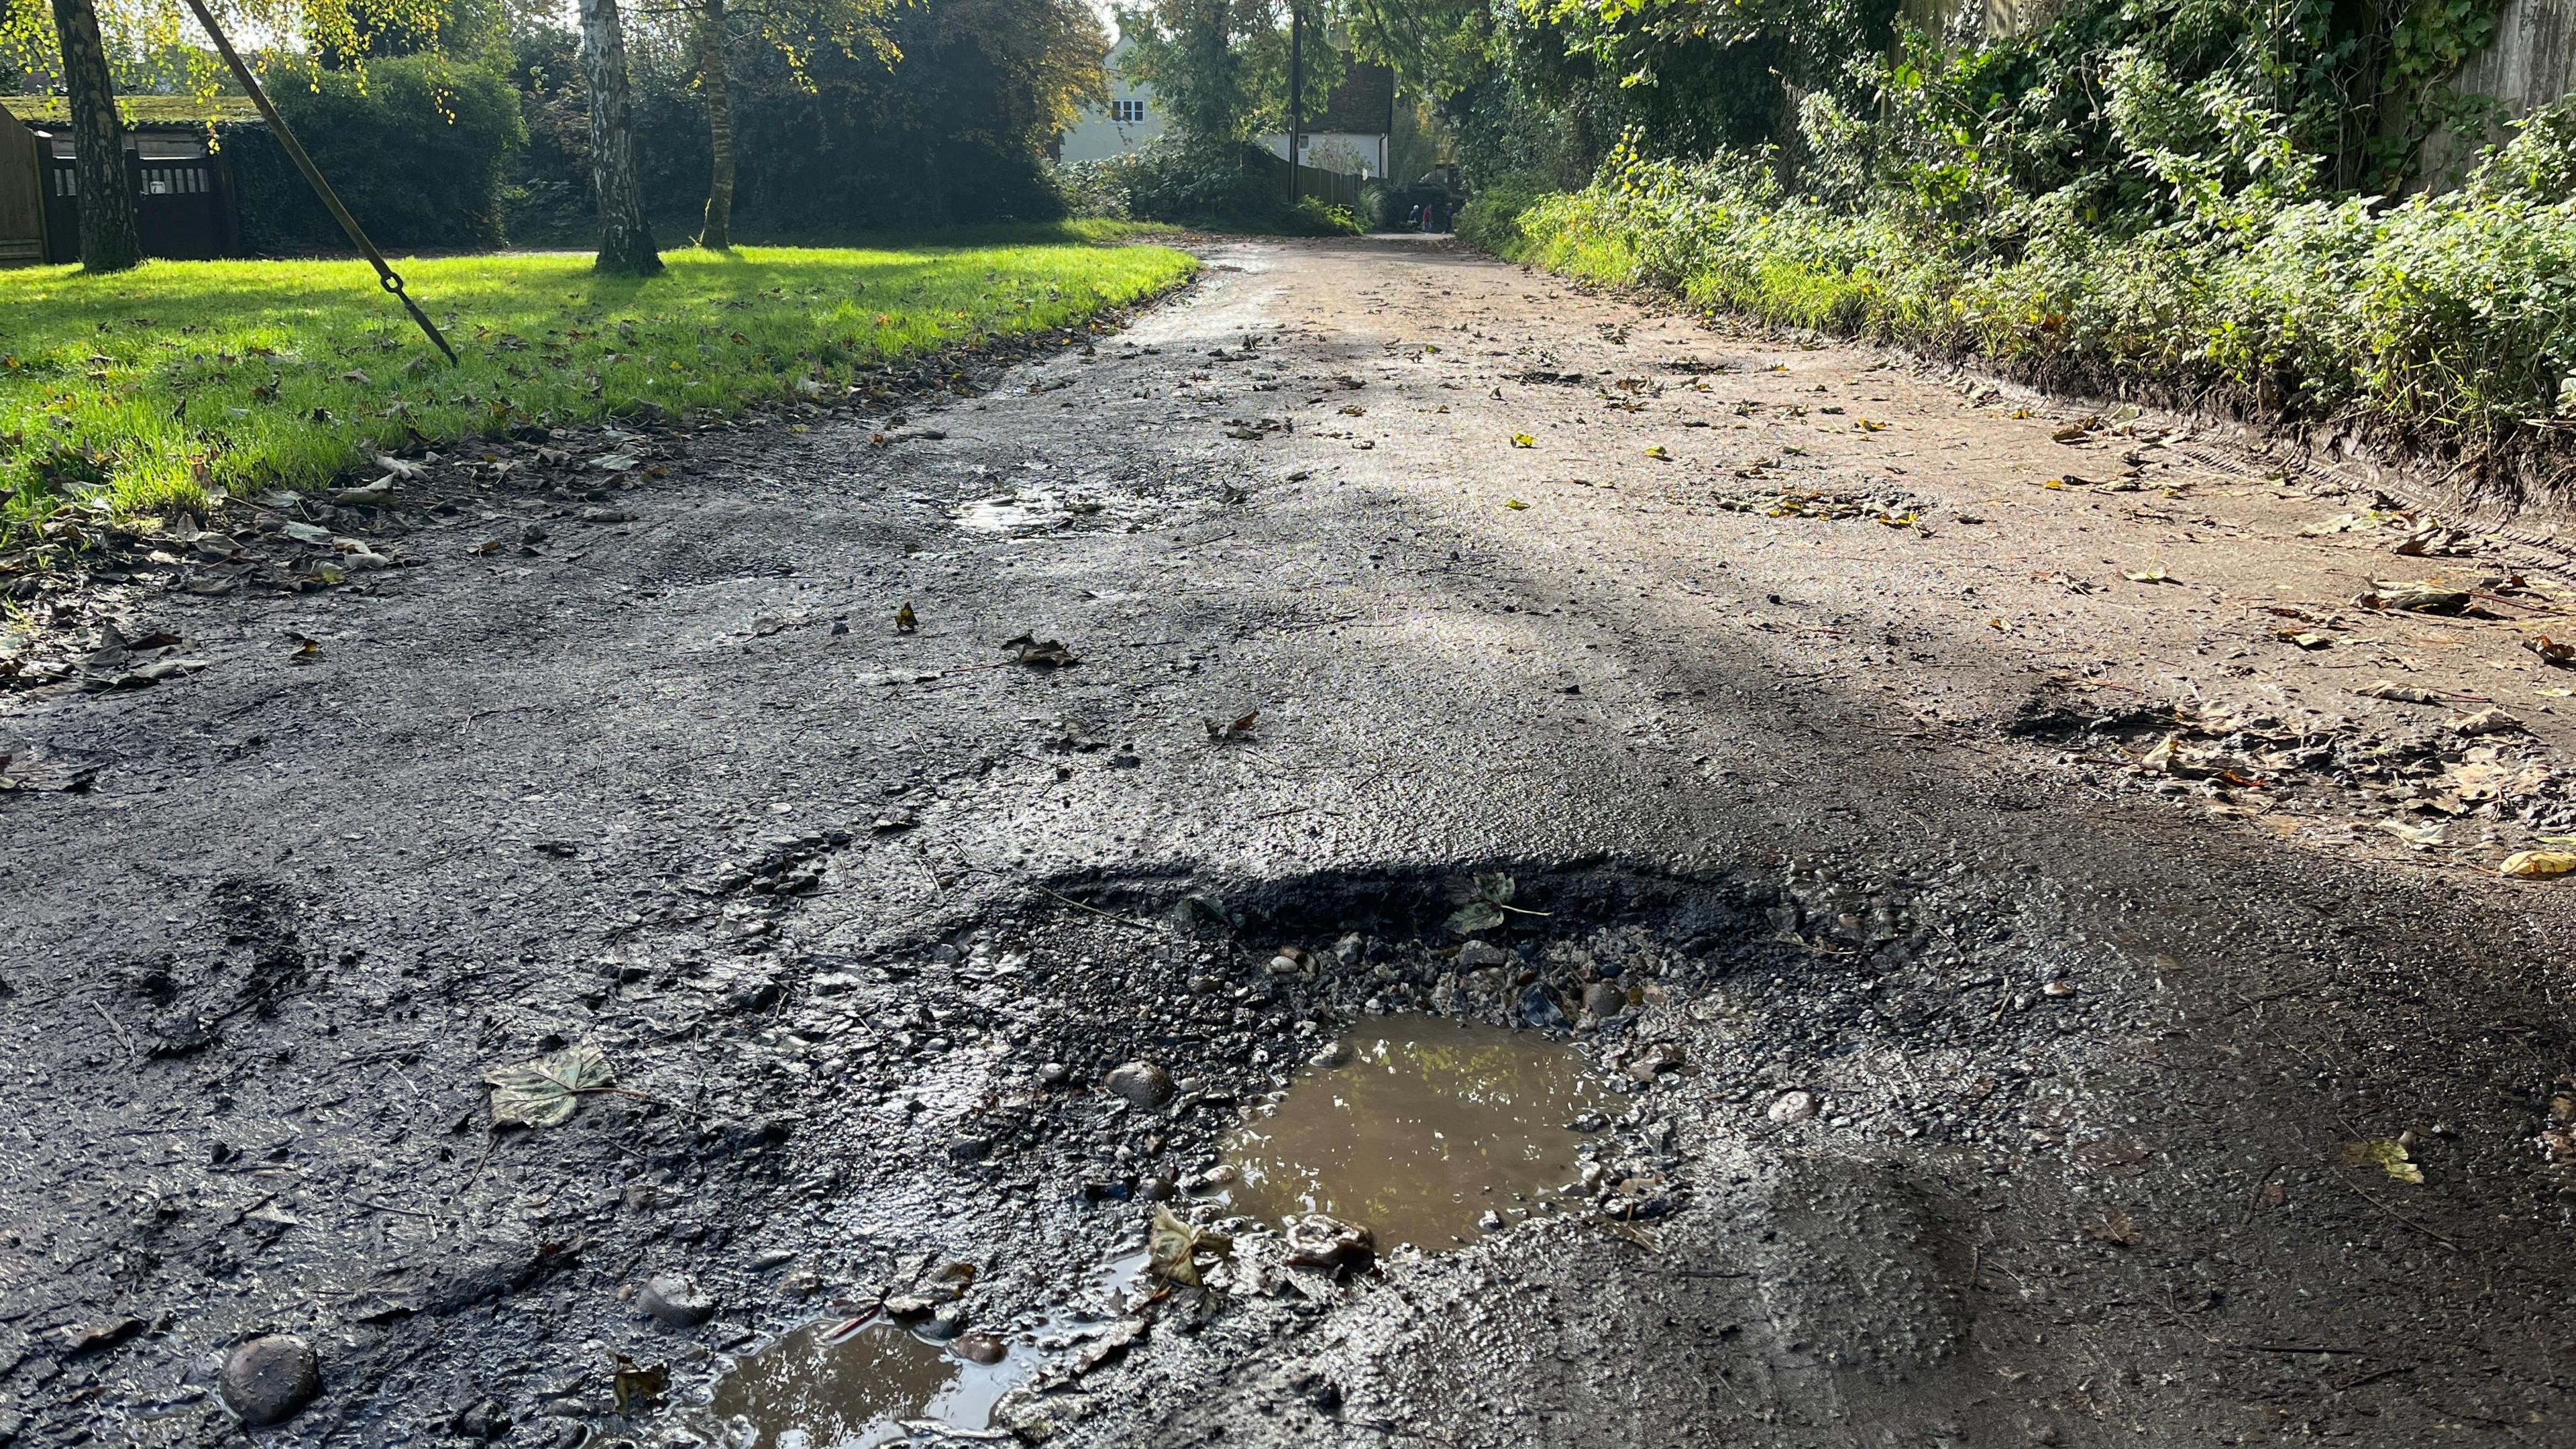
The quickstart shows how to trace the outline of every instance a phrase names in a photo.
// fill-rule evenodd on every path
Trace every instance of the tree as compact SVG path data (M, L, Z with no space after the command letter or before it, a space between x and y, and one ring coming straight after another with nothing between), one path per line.
M1121 34L1132 44L1128 72L1150 82L1173 126L1192 145L1209 150L1289 128L1292 12L1285 0L1156 0L1148 7L1117 12ZM1310 112L1341 81L1345 58L1323 39L1313 0L1299 0L1309 25L1301 52L1305 102Z
M600 247L595 265L598 271L639 276L656 275L663 265L643 210L637 175L625 48L616 0L579 0L582 35L581 58L590 95L591 172L600 223Z
M699 23L699 74L707 109L712 161L710 183L697 245L708 250L730 251L730 225L737 170L731 107L732 102L725 0L704 0Z
M697 246L727 251L738 172L736 106L739 98L731 50L747 36L778 54L797 89L813 91L809 63L827 48L855 60L864 52L889 70L902 55L886 29L886 17L900 0L675 0L641 11L648 29L659 29L671 51L685 54L706 114L711 162L708 191Z
M79 206L80 254L85 271L109 272L131 269L142 260L133 193L105 45L93 0L51 0L74 136Z

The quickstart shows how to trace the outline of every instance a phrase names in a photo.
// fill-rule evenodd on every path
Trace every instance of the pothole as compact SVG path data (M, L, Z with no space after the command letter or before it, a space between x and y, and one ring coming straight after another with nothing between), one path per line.
M718 1383L706 1411L718 1422L718 1442L747 1449L864 1449L909 1439L918 1423L977 1434L991 1429L995 1406L1014 1389L1031 1382L1050 1359L1109 1332L1145 1271L1145 1253L1121 1255L1099 1270L1089 1295L1068 1306L1025 1318L1006 1332L957 1332L939 1316L906 1327L880 1308L856 1318L823 1319L797 1328L743 1358Z
M1367 1227L1381 1249L1406 1245L1433 1252L1462 1245L1533 1214L1557 1211L1579 1170L1584 1127L1598 1129L1608 1095L1576 1048L1532 1031L1409 1014L1379 1021L1347 1038L1297 1074L1272 1111L1241 1126L1226 1143L1224 1158L1233 1175L1225 1200L1235 1212L1276 1224L1313 1212Z

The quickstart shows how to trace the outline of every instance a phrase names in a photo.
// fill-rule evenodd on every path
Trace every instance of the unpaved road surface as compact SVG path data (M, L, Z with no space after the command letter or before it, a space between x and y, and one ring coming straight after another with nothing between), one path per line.
M289 1332L318 1351L322 1396L261 1443L696 1443L726 1354L899 1294L996 1328L1076 1292L1291 1066L1373 1011L1566 1021L1626 1107L1595 1143L1589 1209L1334 1282L1246 1236L1243 1270L1085 1332L1005 1425L1074 1445L1938 1445L2276 1442L2571 1444L2567 1324L2576 1321L2568 887L2492 873L2506 855L2564 833L2565 676L2531 649L2556 607L2549 561L2507 540L2425 532L2426 520L2164 425L1981 392L1872 352L1718 333L1451 250L1403 240L1212 245L1206 277L1126 330L911 415L584 443L658 452L666 471L580 523L581 499L436 469L390 569L330 593L129 602L204 667L142 688L21 693L0 722L29 786L0 798L0 1443L238 1443L214 1379L229 1344ZM493 1129L483 1072L589 1042L617 1073L558 1127ZM1471 953L1443 923L1474 873L1509 873L1527 910ZM2454 581L2474 597L2450 616L2360 607L2376 583ZM1178 1078L1177 1096L1140 1107L1100 1089L1110 1067L1141 1057ZM672 1403L615 1402L620 1355ZM1018 636L1061 641L1078 664L1018 663ZM636 1290L658 1274L693 1286L649 1317Z

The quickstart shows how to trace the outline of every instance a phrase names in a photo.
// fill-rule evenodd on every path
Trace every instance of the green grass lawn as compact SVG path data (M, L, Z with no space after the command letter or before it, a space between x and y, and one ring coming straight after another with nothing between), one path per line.
M443 444L533 422L561 424L633 412L640 404L715 412L839 391L861 368L992 337L1045 332L1149 295L1188 276L1196 261L1165 246L1099 246L1115 229L1074 226L849 248L744 248L730 255L674 250L665 275L642 282L593 276L587 255L495 255L397 261L410 289L456 345L463 366L450 368L360 261L153 262L131 273L92 278L65 266L0 271L0 543L74 499L102 496L124 517L204 504L207 488L317 487L366 454L422 437Z

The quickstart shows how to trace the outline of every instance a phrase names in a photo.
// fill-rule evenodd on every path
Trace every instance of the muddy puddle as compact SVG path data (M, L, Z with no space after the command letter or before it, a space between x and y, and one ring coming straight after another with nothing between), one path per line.
M1104 1329L1118 1300L1139 1282L1147 1259L1140 1251L1103 1266L1085 1300L1002 1329L979 1329L942 1343L877 1314L858 1325L847 1319L822 1320L794 1330L743 1358L717 1385L705 1412L721 1425L721 1442L735 1449L864 1449L908 1439L908 1424L925 1421L968 1432L988 1430L996 1404L1012 1390L1033 1379L1047 1360Z
M1604 1110L1610 1096L1575 1049L1532 1032L1430 1017L1388 1018L1352 1035L1298 1074L1273 1110L1236 1131L1225 1152L1234 1177L1225 1194L1233 1211L1272 1222L1316 1212L1369 1227L1382 1250L1407 1243L1428 1252L1452 1248L1531 1214L1552 1212L1577 1174L1584 1135L1571 1124Z

